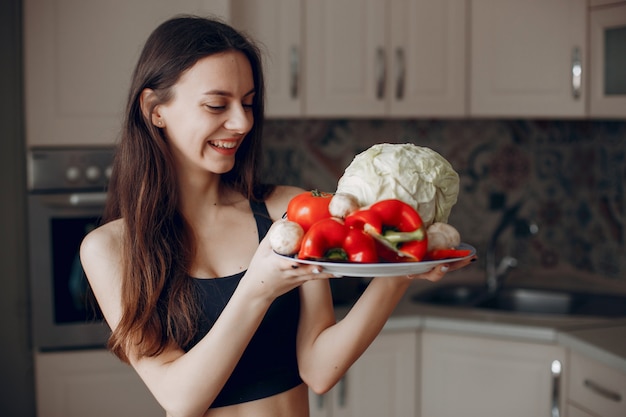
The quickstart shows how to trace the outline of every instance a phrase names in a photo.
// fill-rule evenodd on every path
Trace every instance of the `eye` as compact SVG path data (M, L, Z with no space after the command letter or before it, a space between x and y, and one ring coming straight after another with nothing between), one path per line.
M243 103L242 106L246 111L252 111L254 109L254 105L252 103L248 104L247 103Z
M216 112L224 111L226 108L226 106L222 105L215 105L205 104L205 106L209 111Z

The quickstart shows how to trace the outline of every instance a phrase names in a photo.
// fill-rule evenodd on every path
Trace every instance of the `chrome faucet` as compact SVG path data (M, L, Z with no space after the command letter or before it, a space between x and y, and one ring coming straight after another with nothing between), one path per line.
M500 287L508 271L512 268L516 267L518 263L517 259L511 256L507 255L502 258L498 264L496 261L496 251L499 237L509 226L513 226L515 236L525 236L535 235L539 230L537 224L518 217L518 212L523 203L519 202L511 207L504 211L501 221L495 229L490 239L487 250L486 257L486 282L487 288L490 293L496 292Z

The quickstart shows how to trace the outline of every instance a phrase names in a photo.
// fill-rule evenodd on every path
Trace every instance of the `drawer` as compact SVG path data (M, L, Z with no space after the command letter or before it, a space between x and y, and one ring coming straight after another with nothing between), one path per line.
M593 413L603 417L626 417L626 373L620 372L603 364L572 352L570 356L569 388L568 398L571 403L577 404Z

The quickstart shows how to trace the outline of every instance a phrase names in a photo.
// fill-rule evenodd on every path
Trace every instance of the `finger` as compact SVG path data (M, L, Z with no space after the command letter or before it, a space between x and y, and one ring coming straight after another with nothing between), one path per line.
M448 272L451 271L457 270L467 266L472 263L476 262L477 261L477 257L475 256L469 259L457 262L452 263Z
M410 275L406 276L411 279L423 279L428 280L434 282L440 280L450 269L450 264L442 264L438 266L427 272L419 274Z

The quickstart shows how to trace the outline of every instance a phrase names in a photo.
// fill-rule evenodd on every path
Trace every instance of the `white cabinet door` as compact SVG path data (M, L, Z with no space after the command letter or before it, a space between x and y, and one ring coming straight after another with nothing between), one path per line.
M568 378L569 400L572 404L589 411L595 415L606 417L622 417L626 415L626 374L617 369L573 352L570 355L570 370Z
M399 417L416 416L417 380L418 335L414 332L385 332L380 334L358 361L353 365L341 381L328 393L322 396L310 394L311 417Z
M317 0L305 2L306 30L305 95L306 93L305 110L307 115L332 117L343 116L380 116L386 114L386 85L387 81L386 54L386 31L387 11L386 2L375 0Z
M563 416L565 378L553 378L551 366L554 360L559 360L563 368L565 364L565 354L562 348L556 346L513 341L429 332L424 332L422 336L421 379L421 415L431 417L450 417L454 416L475 417L485 417L506 416L511 417L550 416L553 405L558 406Z
M231 0L231 22L236 28L244 31L260 43L261 50L264 61L264 69L266 93L266 117L290 117L302 115L302 61L304 52L302 42L302 13L300 0Z
M305 113L310 116L334 117L439 116L461 116L465 114L465 79L466 65L465 42L465 0L392 0L385 2L373 0L360 0L340 1L324 0L306 3L306 72L306 98Z
M52 353L38 353L35 357L37 417L110 417L165 416L165 412L159 405L135 372L131 367L122 363L107 350Z
M474 0L470 2L471 36L471 68L470 113L475 116L550 117L585 116L585 76L586 66L582 65L586 59L586 20L587 0ZM578 78L577 65L580 61L582 73Z
M425 117L462 116L466 114L465 92L466 88L466 0L391 0L391 15L389 30L391 37L388 52L388 67L392 69L388 75L387 95L389 102L388 112L391 116L410 117L420 116Z
M86 0L24 0L25 29L25 87L27 142L28 146L47 145L111 145L117 140L132 72L142 46L151 31L163 21L180 13L208 14L214 12L222 15L228 13L227 0L212 1L208 0L122 0L108 1Z

